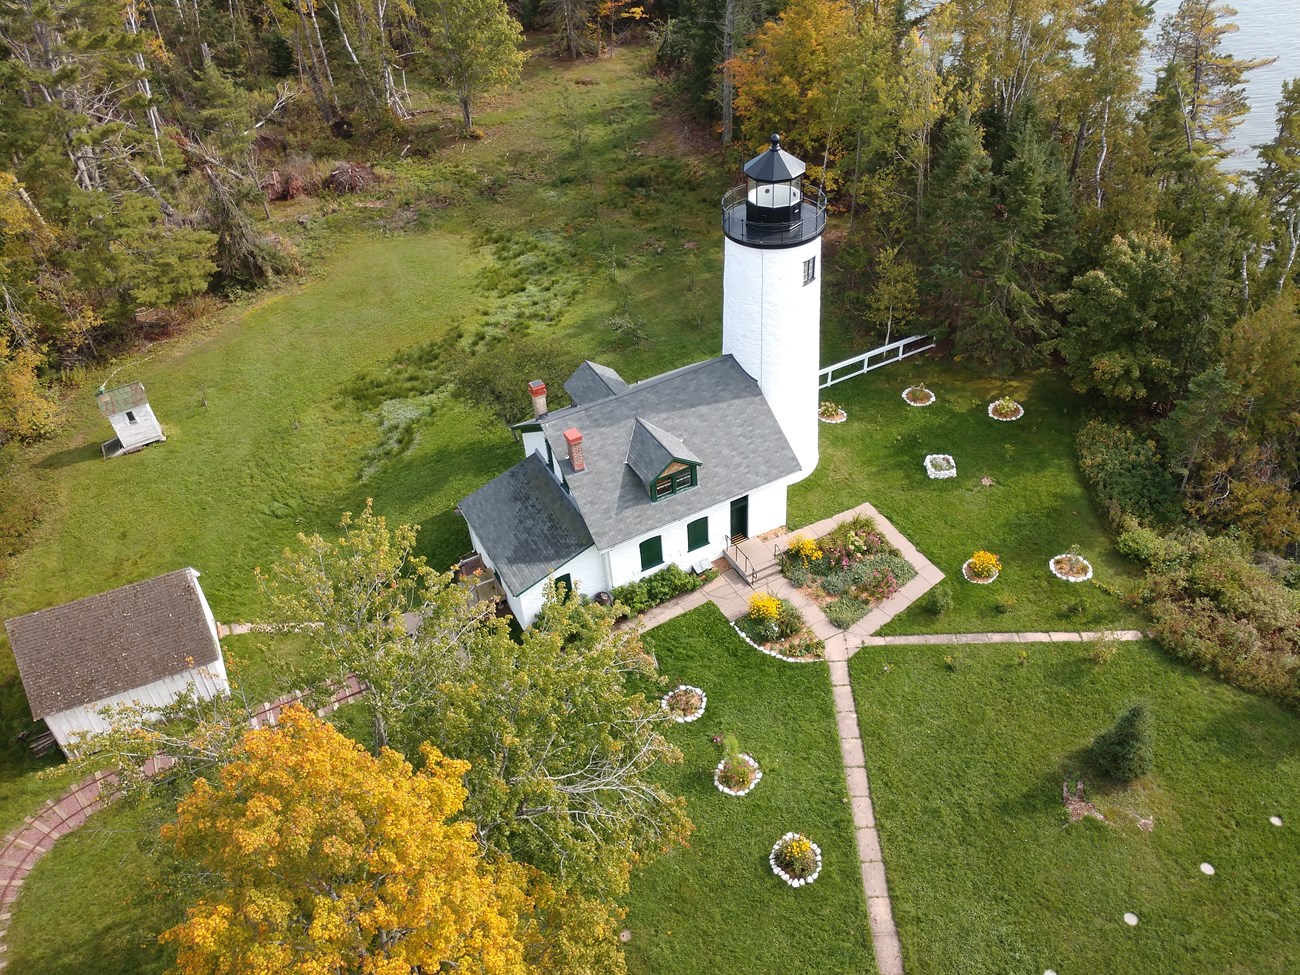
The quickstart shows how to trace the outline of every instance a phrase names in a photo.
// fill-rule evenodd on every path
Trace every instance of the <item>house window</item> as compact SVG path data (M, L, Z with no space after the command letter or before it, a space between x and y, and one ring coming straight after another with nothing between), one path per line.
M655 481L652 491L652 500L658 500L673 494L678 493L693 486L697 483L694 465L682 465L680 469L674 471L670 470L666 472Z
M663 563L662 536L655 536L640 543L641 570L646 571Z
M816 276L816 258L815 256L803 262L803 285L807 285L813 282Z
M708 531L708 517L703 517L687 524L687 531L688 551L694 551L707 545L709 540Z
M137 423L137 419L135 415L132 411L128 411L125 413L128 423L133 424Z

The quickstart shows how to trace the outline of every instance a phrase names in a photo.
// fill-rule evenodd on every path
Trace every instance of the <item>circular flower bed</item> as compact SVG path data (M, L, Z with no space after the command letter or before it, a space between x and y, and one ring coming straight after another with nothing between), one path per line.
M687 723L695 721L703 715L707 702L706 694L699 688L688 685L681 685L662 698L662 706L676 723Z
M1010 422L1020 419L1025 413L1023 406L1009 397L1005 397L989 404L988 411L989 417L1002 422Z
M962 566L963 576L969 581L976 584L989 584L997 578L1000 572L1000 563L996 555L988 551L978 550Z
M820 421L825 423L836 424L842 423L846 421L847 417L846 411L836 403L829 401L821 401L819 405L818 416Z
M920 385L909 387L902 392L902 397L909 405L922 407L930 405L935 402L936 398L935 394L927 388Z
M730 796L741 797L746 795L754 789L763 776L758 764L750 755L741 752L733 763L725 757L715 769L713 777L715 785L720 791Z
M1093 575L1091 563L1076 552L1067 552L1052 558L1049 562L1049 569L1057 578L1067 582L1083 582L1091 579Z
M822 867L822 855L819 847L800 834L787 832L773 847L768 860L774 873L792 887L799 887L814 883Z
M929 478L934 479L943 479L955 477L957 472L955 462L952 456L947 454L932 454L926 456L924 460L924 466Z

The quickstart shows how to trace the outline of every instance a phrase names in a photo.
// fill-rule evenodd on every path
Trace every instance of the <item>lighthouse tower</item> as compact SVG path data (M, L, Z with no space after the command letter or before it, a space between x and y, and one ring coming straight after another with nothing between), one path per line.
M770 147L744 165L745 183L732 189L723 197L724 265L723 290L723 354L730 354L758 384L801 465L792 482L808 476L818 463L818 376L820 365L820 314L821 238L826 222L825 195L805 196L802 184L806 164L780 148L780 136L772 135Z

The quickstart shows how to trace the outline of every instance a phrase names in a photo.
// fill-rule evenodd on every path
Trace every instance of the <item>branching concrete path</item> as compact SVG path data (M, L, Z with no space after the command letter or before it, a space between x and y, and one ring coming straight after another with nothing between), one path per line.
M874 819L867 768L849 677L848 660L861 649L896 645L1076 642L1107 638L1127 641L1143 639L1141 631L1017 632L875 636L876 631L944 579L944 574L868 503L770 540L750 539L740 546L758 576L757 587L790 601L800 608L813 631L825 644L840 743L875 954L881 975L903 975L901 945L893 917L881 846ZM845 632L827 619L819 606L780 575L778 557L796 536L819 538L842 522L861 515L872 518L883 535L916 568L918 576ZM80 782L0 841L0 971L6 966L4 941L12 906L28 873L58 839L82 825L92 814L116 798L114 775L105 771ZM700 589L647 611L635 623L648 630L712 600L732 622L745 613L756 586L729 570ZM298 696L288 695L260 706L251 719L254 728L276 724L281 709ZM327 714L364 693L353 678L319 714ZM250 623L217 626L222 637L257 631ZM419 622L412 613L406 623L413 629Z

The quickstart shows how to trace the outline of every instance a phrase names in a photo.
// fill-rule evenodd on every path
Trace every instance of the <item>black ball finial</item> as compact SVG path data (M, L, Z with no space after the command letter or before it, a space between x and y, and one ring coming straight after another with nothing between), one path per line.
M775 133L770 137L771 149L775 151L780 149L780 135Z

